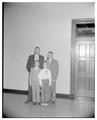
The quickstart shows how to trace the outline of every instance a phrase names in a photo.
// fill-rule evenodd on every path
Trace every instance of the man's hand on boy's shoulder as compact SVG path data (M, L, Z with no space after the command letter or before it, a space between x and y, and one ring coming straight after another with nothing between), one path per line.
M40 84L40 87L42 87L42 84Z

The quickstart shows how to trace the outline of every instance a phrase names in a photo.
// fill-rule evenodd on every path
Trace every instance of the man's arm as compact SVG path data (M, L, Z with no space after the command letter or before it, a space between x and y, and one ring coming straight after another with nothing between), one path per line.
M27 71L30 72L31 64L30 56L29 56L26 66Z
M56 80L58 75L59 69L59 65L57 61L55 59L55 71L54 80Z

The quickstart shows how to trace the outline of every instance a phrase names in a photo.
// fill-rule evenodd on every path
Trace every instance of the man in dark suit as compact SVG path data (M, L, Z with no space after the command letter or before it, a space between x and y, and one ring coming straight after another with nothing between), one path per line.
M47 58L48 66L51 72L52 78L51 91L51 99L52 103L55 103L56 97L56 82L59 70L59 66L58 61L53 58L53 52L51 51L49 51L47 55Z
M34 64L36 60L38 60L40 65L38 66L42 69L43 68L44 56L40 55L40 48L39 47L35 47L34 52L34 54L29 56L26 66L27 70L29 73L30 75L30 69L34 67ZM28 97L26 102L25 103L31 102L32 100L32 88L28 79Z

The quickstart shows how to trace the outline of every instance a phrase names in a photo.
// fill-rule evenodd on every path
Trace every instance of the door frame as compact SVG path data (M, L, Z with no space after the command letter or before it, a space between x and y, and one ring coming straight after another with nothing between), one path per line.
M93 24L95 19L93 18L87 18L83 19L85 18L81 18L79 19L72 19L71 24L71 57L70 70L70 94L71 94L75 97L76 96L75 92L76 94L75 87L75 54L76 56L75 51L76 39L75 41L76 35L75 37L76 33L76 24L79 23L87 23L85 22L89 23L87 22L93 22Z

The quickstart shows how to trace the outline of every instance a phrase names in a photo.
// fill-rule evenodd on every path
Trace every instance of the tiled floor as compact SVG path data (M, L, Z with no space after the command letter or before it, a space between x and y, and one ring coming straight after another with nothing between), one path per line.
M94 101L92 101L88 99L77 99L73 100L67 99L59 99L58 97L55 104L51 104L51 103L47 106L35 105L35 106L31 103L25 104L24 101L26 101L27 96L25 95L14 94L4 93L3 102L3 114L7 116L8 117L24 117L22 118L27 117L90 117L94 116L95 108L95 106Z

